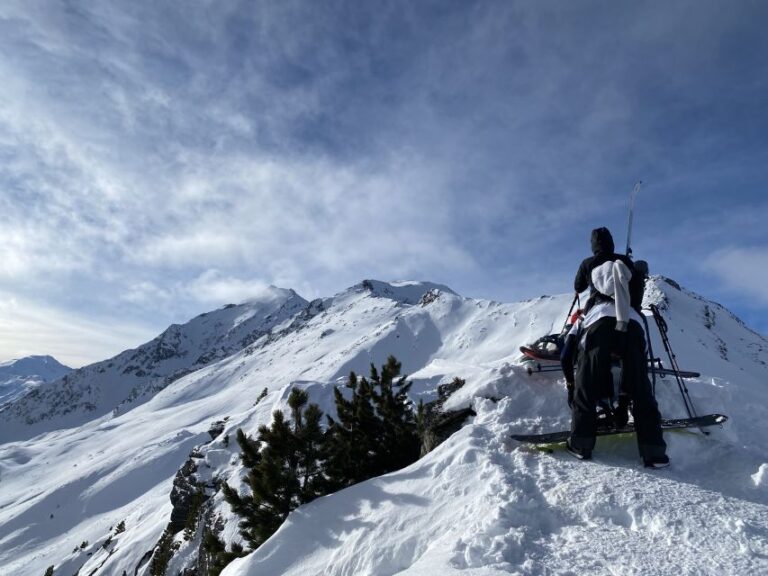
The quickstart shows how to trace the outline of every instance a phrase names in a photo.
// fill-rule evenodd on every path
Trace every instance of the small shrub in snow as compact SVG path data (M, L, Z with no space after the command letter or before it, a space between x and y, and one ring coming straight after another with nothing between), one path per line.
M266 386L261 392L254 403L254 406L258 405L268 394L268 389Z
M188 541L194 537L196 531L201 508L206 501L206 497L204 487L199 485L192 496L189 506L189 511L185 525L183 538Z
M151 576L165 576L167 567L174 553L180 547L174 540L174 535L166 529L157 545L153 554L150 569Z
M225 544L213 531L206 529L203 536L203 549L207 558L206 564L207 568L206 574L209 576L218 576L225 567L234 559L246 555L243 547L237 543L232 543L232 551L227 551Z

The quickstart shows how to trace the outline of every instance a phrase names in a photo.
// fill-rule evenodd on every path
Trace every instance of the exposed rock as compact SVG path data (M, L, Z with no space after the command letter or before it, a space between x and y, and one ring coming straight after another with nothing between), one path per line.
M197 465L193 458L189 458L185 463L178 471L174 480L173 487L170 493L170 498L173 508L171 512L169 524L167 529L174 535L184 529L187 523L196 496L199 492L199 485L195 477L195 473L197 470Z
M443 405L449 396L464 385L467 381L455 377L452 382L438 386L438 399L423 406L422 411L422 426L421 437L422 441L421 456L427 454L461 428L468 417L477 415L470 407L452 411L443 411Z
M220 420L213 422L209 430L208 429L208 433L211 437L211 440L213 440L221 434L222 434L225 428L225 420Z
M423 307L437 300L440 296L441 292L436 289L432 289L425 293L422 297L419 304Z
M671 286L681 292L681 288L679 284L675 281L669 278L665 277L663 277L664 282L665 282Z

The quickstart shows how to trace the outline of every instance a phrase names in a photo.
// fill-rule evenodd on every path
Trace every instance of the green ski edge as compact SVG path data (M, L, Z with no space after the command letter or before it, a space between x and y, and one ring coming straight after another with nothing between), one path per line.
M673 430L689 428L697 428L717 425L721 425L728 420L727 416L720 414L710 414L691 418L673 419L663 419L661 425L663 430ZM512 434L511 438L520 442L538 445L557 444L564 443L570 434L570 431L560 431L556 432L539 434ZM608 436L626 434L630 434L635 432L634 425L631 423L625 427L614 429L598 429L596 435L599 436Z

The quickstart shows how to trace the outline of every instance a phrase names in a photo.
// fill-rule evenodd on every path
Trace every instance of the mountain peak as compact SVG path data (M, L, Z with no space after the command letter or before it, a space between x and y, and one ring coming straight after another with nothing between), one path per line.
M418 281L401 281L387 282L371 279L365 279L360 283L352 287L349 291L360 292L368 292L375 297L387 298L405 304L413 305L419 303L424 295L428 292L436 290L442 292L457 295L454 291L447 286L440 284L430 282Z
M303 299L296 291L290 288L283 288L272 285L269 285L260 292L242 302L242 304L258 304L273 303L277 301L287 301L296 298Z
M34 355L0 363L0 405L13 400L46 383L52 382L72 372L72 368L65 366L49 355Z
M25 357L4 362L0 362L0 375L6 374L17 376L38 376L45 380L50 380L55 379L72 370L72 369L60 363L53 357L49 355L31 355Z

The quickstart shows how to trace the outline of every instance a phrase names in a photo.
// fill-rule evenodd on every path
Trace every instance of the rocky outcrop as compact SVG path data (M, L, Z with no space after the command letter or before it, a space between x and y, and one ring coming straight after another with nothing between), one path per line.
M422 441L421 450L421 457L433 450L464 425L467 418L476 414L470 407L451 411L444 411L443 406L448 397L465 384L465 380L455 377L452 382L438 386L438 399L423 406L421 417L422 427L421 436Z

